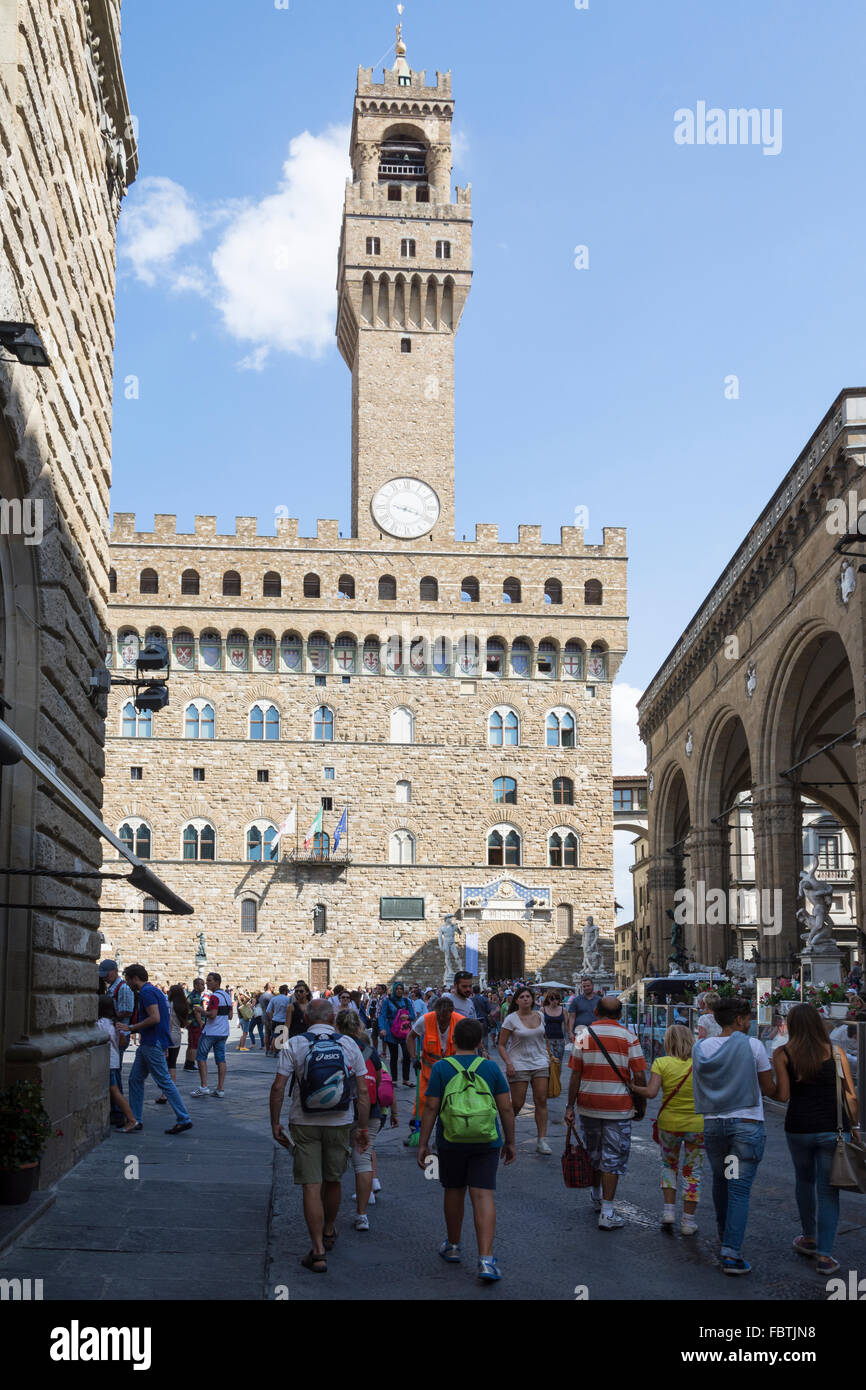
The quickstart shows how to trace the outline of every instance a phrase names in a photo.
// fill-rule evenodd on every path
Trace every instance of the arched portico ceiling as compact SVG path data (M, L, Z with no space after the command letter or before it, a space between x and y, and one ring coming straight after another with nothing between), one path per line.
M656 817L656 842L653 853L663 854L669 849L682 843L689 831L692 821L687 783L683 769L677 764L671 764L663 773L659 780L660 784L656 794L658 798L658 809Z
M733 710L725 709L717 713L704 741L695 800L699 823L706 826L731 807L741 792L750 790L753 784L752 761L747 735L742 720Z

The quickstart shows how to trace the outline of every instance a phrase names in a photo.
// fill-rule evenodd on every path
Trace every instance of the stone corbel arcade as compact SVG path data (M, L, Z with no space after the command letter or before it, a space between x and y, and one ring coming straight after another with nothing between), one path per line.
M761 974L784 975L797 969L803 927L797 920L799 874L803 864L803 799L815 803L840 823L853 845L852 874L862 959L861 899L866 795L866 659L864 655L864 607L866 544L847 545L828 522L830 500L865 496L866 391L842 392L638 705L640 730L648 751L650 859L648 881L653 944L647 971L667 972L672 928L667 914L678 887L690 888L699 903L699 885L729 894L739 888L735 831L743 807L750 818L753 836L753 874L759 920L747 927L700 912L685 928L685 949L693 962L716 967L757 944ZM776 893L782 895L779 920L768 923Z

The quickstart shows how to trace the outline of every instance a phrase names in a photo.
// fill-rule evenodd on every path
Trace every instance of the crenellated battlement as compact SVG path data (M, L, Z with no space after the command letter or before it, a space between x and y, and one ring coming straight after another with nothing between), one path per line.
M358 67L356 97L380 97L386 94L405 100L410 92L418 96L436 97L450 101L452 90L452 75L449 69L447 73L436 72L436 84L427 85L426 70L409 72L410 82L407 84L400 81L400 76L395 70L383 69L383 81L379 82L373 80L373 68Z
M112 546L124 545L192 547L275 549L327 549L352 553L395 551L402 554L415 552L423 555L448 553L533 554L542 549L545 554L592 558L618 558L626 556L626 529L619 527L604 527L602 544L585 544L583 527L561 526L557 541L544 540L541 526L520 524L517 541L501 539L497 523L477 523L473 539L433 541L425 538L412 544L385 536L375 545L360 538L342 536L336 519L317 519L315 536L300 536L298 519L278 515L275 519L275 532L261 531L257 517L236 517L234 533L218 532L216 517L196 516L193 532L178 532L176 514L157 514L151 531L136 530L136 514L116 513L109 538Z

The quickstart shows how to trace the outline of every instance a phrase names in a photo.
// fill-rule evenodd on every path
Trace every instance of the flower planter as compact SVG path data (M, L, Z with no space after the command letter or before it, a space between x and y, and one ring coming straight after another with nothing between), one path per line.
M38 1173L38 1163L33 1162L14 1169L0 1169L0 1206L24 1204L28 1201L33 1191Z
M829 1003L826 1005L828 1016L832 1019L845 1020L849 1010L847 1002L841 1002L839 1003Z

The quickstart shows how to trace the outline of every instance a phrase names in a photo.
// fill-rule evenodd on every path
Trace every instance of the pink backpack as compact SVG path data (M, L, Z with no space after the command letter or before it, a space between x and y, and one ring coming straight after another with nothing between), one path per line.
M396 1040L400 1041L406 1038L411 1030L411 1023L408 1009L400 1006L390 1026L390 1030L391 1034Z
M370 1101L371 1106L378 1104L382 1110L390 1109L394 1099L393 1081L383 1062L380 1069L377 1069L372 1059L373 1049L364 1047L363 1052L367 1070L367 1082Z

